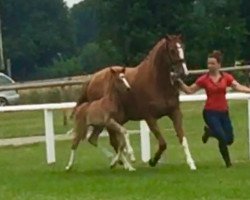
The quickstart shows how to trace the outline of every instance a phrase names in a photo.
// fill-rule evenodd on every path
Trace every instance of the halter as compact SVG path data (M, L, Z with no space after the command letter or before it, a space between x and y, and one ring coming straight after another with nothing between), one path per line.
M189 75L187 74L189 73L187 68L185 59L184 58L184 53L180 43L177 42L176 45L178 52L179 58L181 58L175 61L174 62L172 58L169 54L169 56L171 63L171 69L174 71L173 69L175 69L178 64L181 64L183 68L184 72L185 75ZM174 72L172 72L173 75L174 73L177 77L179 75Z

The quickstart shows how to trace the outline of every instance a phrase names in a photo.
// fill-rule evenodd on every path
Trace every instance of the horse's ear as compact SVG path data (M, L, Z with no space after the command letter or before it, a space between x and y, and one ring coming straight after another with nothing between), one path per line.
M181 41L183 40L183 36L180 34L176 36L178 37L177 38Z
M123 67L121 73L125 74L126 68L127 67Z
M166 40L169 41L171 40L171 36L167 34L165 37Z
M111 67L110 68L110 72L113 74L115 74L116 71Z

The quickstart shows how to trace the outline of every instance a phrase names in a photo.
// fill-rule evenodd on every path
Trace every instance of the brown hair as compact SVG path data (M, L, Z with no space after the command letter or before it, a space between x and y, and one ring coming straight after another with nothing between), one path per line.
M222 55L221 51L217 50L214 50L213 52L208 55L208 58L214 58L218 61L217 62L221 64L222 62Z

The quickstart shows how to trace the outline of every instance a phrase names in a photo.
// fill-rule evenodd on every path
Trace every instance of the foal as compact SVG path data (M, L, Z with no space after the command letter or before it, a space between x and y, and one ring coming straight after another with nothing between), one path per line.
M112 137L116 137L118 145L118 149L117 153L111 162L110 166L114 167L120 159L124 163L124 168L130 171L134 171L135 170L126 158L124 151L127 144L126 136L126 129L118 123L113 119L115 115L122 115L123 111L121 102L120 97L121 94L130 90L130 86L125 77L125 68L117 70L110 68L111 76L109 82L109 87L107 92L105 96L98 100L89 103L85 103L78 107L75 111L75 127L74 129L75 133L72 144L71 151L70 159L68 165L66 166L66 170L70 170L73 166L75 150L76 150L81 139L84 140L86 137L88 129L91 125L99 129L108 128L113 130L113 134Z

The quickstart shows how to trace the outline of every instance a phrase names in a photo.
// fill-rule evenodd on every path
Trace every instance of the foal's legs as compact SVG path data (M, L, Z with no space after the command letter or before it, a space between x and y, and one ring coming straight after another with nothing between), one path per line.
M129 163L124 154L124 149L126 146L126 141L127 143L125 136L127 132L127 130L113 119L110 119L107 124L107 128L114 134L110 134L110 138L112 137L113 139L116 138L116 142L117 153L113 160L111 162L111 167L114 167L120 159L122 160L124 164L124 168L129 170L130 171L135 171L135 170L130 163Z
M134 151L131 145L129 138L129 133L127 131L124 133L125 141L125 149L128 155L130 160L133 162L137 161L136 160L134 153ZM107 130L109 133L110 139L110 143L112 147L113 147L116 152L118 152L118 145L116 145L120 142L117 139L116 135L117 133L116 134L117 131L111 128L108 128L107 126ZM119 133L119 130L118 131Z
M187 162L190 167L191 170L196 170L196 167L193 159L190 152L187 140L185 136L184 135L183 127L182 122L182 114L180 110L181 109L175 109L169 117L173 122L174 127L178 138L180 143L181 143L184 149L184 150L186 157Z
M86 137L87 132L87 128L88 128L84 121L82 121L78 120L76 123L74 137L72 142L70 158L68 164L65 169L68 170L70 170L72 168L74 161L75 156L75 152L78 146L80 141L85 139Z
M154 166L156 165L160 158L163 152L167 147L166 143L164 139L157 123L157 120L152 118L150 119L146 119L146 121L150 129L151 130L158 141L159 147L158 151L156 152L154 158L151 158L149 161L149 165L153 167Z
M92 145L97 147L98 144L97 143L98 138L103 129L103 127L99 126L95 126L93 130L88 139L89 143L92 144Z

